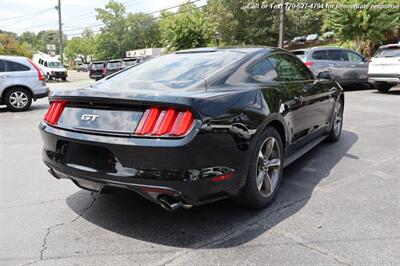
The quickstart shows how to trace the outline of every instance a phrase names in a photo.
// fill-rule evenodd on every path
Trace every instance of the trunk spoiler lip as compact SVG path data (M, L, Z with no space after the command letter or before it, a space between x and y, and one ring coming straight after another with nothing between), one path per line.
M53 95L48 98L50 103L57 100L68 101L74 103L88 103L91 105L98 103L101 104L108 104L123 105L135 107L147 107L151 106L164 107L174 107L178 109L188 110L191 111L195 118L198 119L203 120L204 116L199 109L195 107L195 98L184 97L168 96L157 99L153 96L149 97L140 97L140 96L133 98L121 98L99 97L88 96L70 95Z

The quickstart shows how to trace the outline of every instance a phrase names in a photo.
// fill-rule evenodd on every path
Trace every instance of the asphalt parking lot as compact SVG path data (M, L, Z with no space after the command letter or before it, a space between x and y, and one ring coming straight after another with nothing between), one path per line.
M356 90L346 92L344 127L341 140L334 144L324 142L285 170L282 186L274 203L264 210L258 211L244 209L228 200L191 209L170 213L132 193L110 194L95 194L81 190L67 180L57 180L47 173L47 169L41 162L41 141L37 127L48 106L46 99L38 100L27 113L12 113L0 106L0 220L1 228L0 265L213 265L400 265L400 259L400 87L384 94L371 90ZM75 89L86 85L92 81L77 78L65 83L48 83L52 89Z

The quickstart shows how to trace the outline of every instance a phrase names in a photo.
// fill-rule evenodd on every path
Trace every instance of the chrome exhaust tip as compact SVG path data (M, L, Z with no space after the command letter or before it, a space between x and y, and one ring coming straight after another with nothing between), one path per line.
M181 201L180 200L170 196L161 196L158 200L161 207L170 212L175 211L180 208L189 209L193 207L194 206L190 204L186 204Z

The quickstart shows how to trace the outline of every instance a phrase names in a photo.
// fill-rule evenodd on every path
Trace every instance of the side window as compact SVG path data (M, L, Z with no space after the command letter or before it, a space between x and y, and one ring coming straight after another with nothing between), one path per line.
M43 64L43 60L41 59L40 58L38 62L40 63L38 64Z
M256 80L263 82L273 81L277 78L277 74L271 62L266 58L263 59L259 61L249 68L248 73Z
M327 50L327 60L338 61L348 61L347 55L344 51L340 50Z
M5 72L6 71L5 68L5 64L3 60L0 60L0 72Z
M363 62L364 60L364 58L358 54L351 51L346 51L347 55L348 58L350 62Z
M44 66L47 67L48 66L47 61L42 61L44 62Z
M314 51L312 54L312 58L318 60L326 60L326 50L316 50L318 51Z
M268 57L273 66L274 66L278 76L277 79L280 81L294 81L309 80L313 80L314 78L310 71L302 62L295 58L286 54L276 54Z
M24 71L28 71L31 69L27 66L23 65L22 64L10 61L5 61L7 66L7 71L11 72Z

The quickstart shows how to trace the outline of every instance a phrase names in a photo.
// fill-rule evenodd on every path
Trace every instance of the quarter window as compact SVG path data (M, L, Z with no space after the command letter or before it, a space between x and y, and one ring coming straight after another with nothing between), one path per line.
M15 62L9 61L5 61L7 66L7 71L10 72L25 71L29 71L30 69L29 67Z
M271 62L266 58L264 58L249 68L248 73L256 80L263 82L273 81L277 78L277 74L275 69Z
M276 54L268 57L269 61L271 62L275 69L277 73L277 80L282 81L292 81L309 80L313 80L314 78L310 71L302 62L295 58L291 56L284 54Z
M347 51L346 53L347 53L348 60L351 62L363 62L364 60L364 58L358 54L351 51Z

